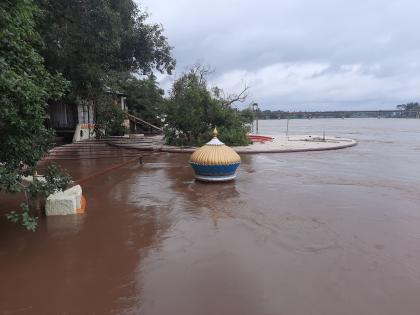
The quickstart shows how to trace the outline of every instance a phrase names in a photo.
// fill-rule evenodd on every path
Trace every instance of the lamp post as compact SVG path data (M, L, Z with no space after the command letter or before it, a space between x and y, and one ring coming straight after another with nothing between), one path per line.
M253 111L257 114L255 114L256 122L256 134L258 134L259 125L258 124L258 114L259 108L257 103L253 103L252 106Z

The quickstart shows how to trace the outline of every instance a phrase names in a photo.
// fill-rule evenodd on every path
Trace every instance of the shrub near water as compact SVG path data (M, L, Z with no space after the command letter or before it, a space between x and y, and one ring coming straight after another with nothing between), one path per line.
M223 127L219 129L219 131L220 136L219 137L221 141L229 145L237 146L246 145L250 144L250 142L246 135L247 131L244 133L242 129L243 128L239 128L227 129Z
M40 11L32 1L14 0L16 1L0 1L0 158L0 191L11 193L24 192L27 200L21 207L21 212L12 212L7 215L8 219L16 223L20 223L30 230L34 230L38 219L30 214L29 189L21 183L22 176L33 174L37 163L45 154L51 146L52 131L45 128L44 122L46 118L46 105L48 100L58 100L68 88L68 83L61 75L48 73L43 63L43 59L34 47L41 45L40 37L35 28L35 17L39 15Z
M239 97L231 99L223 97L220 89L217 88L209 89L205 77L208 72L202 67L198 66L191 69L174 82L169 99L166 104L165 113L166 113L165 138L167 144L172 145L199 146L205 144L212 136L212 129L216 126L220 132L220 139L228 145L248 145L249 141L246 136L249 131L249 124L252 123L254 116L250 110L240 111L231 107L232 103L237 100L245 100Z
M32 182L25 184L19 179L13 182L14 186L14 192L22 192L25 196L25 202L20 205L22 211L20 212L12 211L6 214L6 218L10 221L21 225L28 230L35 231L38 224L38 217L33 214L36 213L40 213L46 198L51 194L56 192L65 190L69 185L71 181L71 177L66 171L51 163L46 167L44 177L46 181L34 177Z
M95 107L96 119L94 130L96 138L102 138L108 136L123 136L127 131L123 124L126 115L119 106L113 104L113 99L109 96L100 96L98 100L97 106Z

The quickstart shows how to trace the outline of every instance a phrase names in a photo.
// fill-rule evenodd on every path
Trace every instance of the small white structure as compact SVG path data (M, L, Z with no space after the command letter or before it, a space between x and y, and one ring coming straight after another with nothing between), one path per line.
M87 140L95 137L95 131L94 133L95 124L77 124L76 127L73 137L73 143L83 140Z
M81 209L82 205L82 189L80 185L77 185L73 187L64 191L52 194L47 198L46 203L45 212L47 216L54 215L61 215L76 214L78 209Z
M35 175L33 176L31 175L27 176L23 176L21 177L22 181L27 183L31 183L34 181L34 177L37 180L42 182L45 183L46 181L45 177L41 175L37 175L35 171Z

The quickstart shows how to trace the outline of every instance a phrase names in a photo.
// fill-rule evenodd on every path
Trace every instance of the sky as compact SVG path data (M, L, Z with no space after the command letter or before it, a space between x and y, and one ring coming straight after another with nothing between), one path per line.
M248 103L257 102L261 110L337 110L392 109L399 104L420 100L420 1L415 0L225 0L144 0L136 2L150 14L149 22L162 24L170 45L174 47L173 54L177 61L176 73L171 76L158 75L158 79L165 90L169 89L172 81L188 67L198 62L216 69L209 79L210 85L216 85L229 93L239 92L245 84L250 87Z

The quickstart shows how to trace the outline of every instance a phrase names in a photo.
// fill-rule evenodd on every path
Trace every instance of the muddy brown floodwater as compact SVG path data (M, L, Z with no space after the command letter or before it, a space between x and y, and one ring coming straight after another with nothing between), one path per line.
M202 184L193 180L193 174L187 163L189 155L159 154L145 158L143 166L133 163L82 184L87 201L87 212L81 215L43 218L36 233L27 232L0 218L0 314L96 314L265 315L321 315L362 314L371 315L420 314L420 120L291 120L290 129L296 133L321 132L358 139L358 147L335 151L243 156L236 182L220 184ZM125 160L121 159L66 161L60 162L77 179ZM259 124L262 134L283 132L285 121L264 121ZM1 213L14 206L19 200L1 195Z

